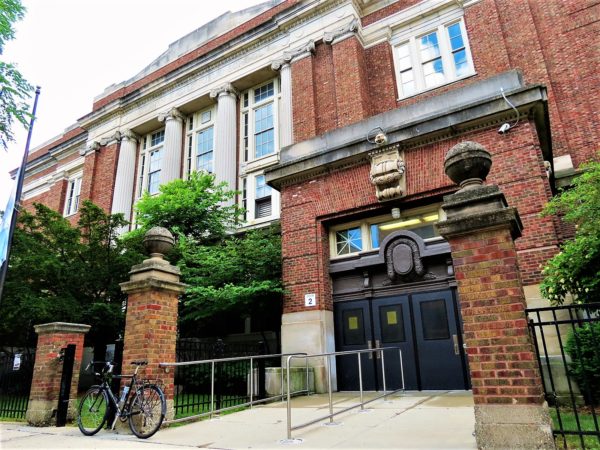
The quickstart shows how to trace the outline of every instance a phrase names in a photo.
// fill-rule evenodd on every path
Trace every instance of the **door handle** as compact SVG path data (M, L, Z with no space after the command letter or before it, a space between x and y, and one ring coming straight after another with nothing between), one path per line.
M375 343L376 348L380 348L380 342L378 338L377 340L376 338ZM376 352L377 358L377 359L381 359L381 352L379 351Z
M372 349L373 348L372 344L372 341L371 340L367 340L368 349ZM368 357L369 359L373 359L373 353L371 352L369 352L369 357Z
M457 334L453 334L452 336L453 340L454 350L455 355L460 355L460 352L458 338Z

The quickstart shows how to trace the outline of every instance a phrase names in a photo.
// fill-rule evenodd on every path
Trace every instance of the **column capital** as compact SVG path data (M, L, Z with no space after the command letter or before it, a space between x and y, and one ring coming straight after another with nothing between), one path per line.
M271 69L275 71L279 71L282 70L287 67L288 69L290 66L290 61L283 58L280 58L273 61L272 61L271 65Z
M343 26L334 30L324 33L323 41L324 43L332 45L353 36L358 35L360 28L360 24L358 18L353 18L350 22Z
M106 146L111 144L120 142L122 136L120 131L115 131L113 134L107 137L101 139L100 142L101 146Z
M165 123L171 120L175 120L178 121L183 122L185 118L184 114L181 113L181 111L174 107L169 110L169 111L162 113L158 115L158 120L161 122L165 122Z
M217 99L222 95L228 95L232 96L237 97L238 93L238 92L231 83L227 82L220 86L211 90L210 93L210 97L213 98L217 98Z
M127 129L119 133L121 133L121 140L136 142L136 143L140 140L140 136L131 130Z
M79 155L82 156L86 156L91 153L93 153L99 151L102 145L99 141L93 141L88 143L85 147L79 150Z
M289 51L285 51L283 55L282 61L292 63L299 60L312 55L315 51L315 44L313 40L310 40L305 44Z

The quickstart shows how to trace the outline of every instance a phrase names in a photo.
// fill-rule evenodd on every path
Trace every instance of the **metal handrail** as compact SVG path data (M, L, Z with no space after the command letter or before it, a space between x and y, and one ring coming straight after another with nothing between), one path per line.
M286 362L287 378L287 439L282 442L294 442L292 435L292 431L317 423L329 418L332 425L333 423L333 417L360 406L361 410L364 410L364 405L385 397L405 389L405 385L402 354L400 347L386 347L384 348L379 348L360 350L334 352L306 355L289 355ZM291 422L291 403L290 380L290 364L292 359L297 358L305 358L307 362L309 358L315 358L317 357L324 357L327 365L329 408L329 414L292 427ZM331 370L330 356L337 356L350 355L357 354L359 377L360 401L358 404L350 406L334 413L333 411ZM381 356L382 366L383 390L383 394L364 402L363 393L362 366L361 361L361 354L378 352ZM385 363L385 352L389 350L397 350L399 353L400 368L402 387L388 393L386 384Z
M281 372L281 394L257 400L253 400L254 390L254 360L272 358L298 356L298 357L307 356L307 353L297 352L295 353L288 353L264 355L257 355L241 357L233 357L192 361L169 363L165 362L159 363L159 367L168 372L170 367L176 367L207 364L211 364L211 392L210 411L182 418L176 419L165 420L164 423L177 423L191 420L206 416L212 417L216 413L247 406L251 407L255 404L262 403L278 398L283 401L284 397L283 384L283 369ZM214 382L215 372L215 363L231 362L236 361L245 361L250 360L250 401L237 405L213 410L214 406L215 386ZM306 389L295 391L291 394L305 393L309 394L308 379L309 381L308 368L308 358L305 365L306 375ZM290 397L289 384L288 389L287 396ZM289 381L289 372L288 374L288 383Z

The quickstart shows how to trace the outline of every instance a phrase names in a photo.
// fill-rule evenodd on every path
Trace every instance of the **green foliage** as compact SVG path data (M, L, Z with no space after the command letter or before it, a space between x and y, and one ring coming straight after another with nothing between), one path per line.
M162 226L172 231L178 238L178 242L172 254L168 255L169 260L182 269L182 281L189 285L180 307L180 317L183 322L191 322L209 318L224 313L246 314L261 307L279 308L282 294L281 271L281 245L279 229L273 227L246 232L243 236L231 233L243 212L236 205L226 206L235 196L236 192L228 190L225 183L215 185L214 175L194 171L187 180L175 180L160 187L160 194L154 196L146 195L136 204L136 219L141 228L127 235L126 239L138 239L148 229L154 226Z
M41 323L59 321L88 323L93 326L87 338L92 344L109 342L116 338L122 327L123 316L122 307L125 297L117 284L127 279L131 265L140 262L143 256L135 249L128 248L126 243L116 239L116 230L127 223L121 215L109 215L91 202L84 201L80 209L80 219L76 227L58 213L41 204L34 204L35 213L22 211L19 216L19 226L15 229L8 273L3 295L0 328L0 341L17 345L26 345L34 342L33 325Z
M233 228L242 213L236 205L222 206L235 197L235 191L228 191L226 183L215 185L214 175L203 172L192 172L188 180L178 179L160 186L160 194L153 196L146 193L136 205L136 220L142 232L153 226L165 227L175 234L182 235L189 238L193 238L196 243L206 243L226 235L227 231Z
M179 243L181 258L178 264L182 270L183 280L190 286L186 293L181 314L183 320L196 320L210 317L215 314L226 311L234 311L248 314L253 308L268 307L275 307L283 291L281 279L281 242L278 226L266 229L251 230L242 236L233 236L210 245L197 245L192 241L183 238Z
M15 119L25 127L29 126L28 121L31 116L28 110L27 100L31 97L32 87L23 77L14 65L0 60L0 146L6 149L9 142L14 141L14 136L12 129ZM0 0L0 56L3 52L5 43L14 38L13 24L24 17L25 8L21 4L20 0Z
M564 191L550 202L543 211L545 215L557 214L562 216L564 220L576 226L576 234L574 239L567 242L562 246L561 251L551 259L543 270L545 278L540 287L542 295L554 304L562 304L569 293L573 296L575 302L591 302L600 301L600 162L593 162L581 167L582 174L575 179L572 188Z
M597 405L600 401L600 348L597 346L600 341L600 322L591 322L577 328L571 332L564 348L571 358L569 365L569 373L574 378L578 385L580 390L588 403L593 402Z

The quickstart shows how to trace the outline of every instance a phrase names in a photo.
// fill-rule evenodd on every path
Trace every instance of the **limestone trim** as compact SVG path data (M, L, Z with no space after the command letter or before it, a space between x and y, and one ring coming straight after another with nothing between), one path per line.
M102 146L101 142L97 141L93 141L89 143L88 142L87 146L79 150L79 155L82 156L86 156L89 154L94 153L100 151L100 150Z
M120 132L121 136L121 139L127 141L132 141L136 143L140 141L141 137L136 133L129 129Z
M292 63L313 55L315 51L315 44L314 40L309 40L308 42L294 49L283 53L283 61Z
M180 282L169 281L156 277L150 277L135 281L130 281L119 283L123 293L130 295L130 294L152 290L158 290L175 292L180 294L184 293L187 285Z
M217 98L222 95L228 95L236 97L240 94L239 93L230 82L228 82L216 88L211 90L209 94L211 98Z
M62 322L54 322L50 323L35 325L34 328L35 332L39 335L41 334L60 333L81 333L85 334L91 329L91 325Z

